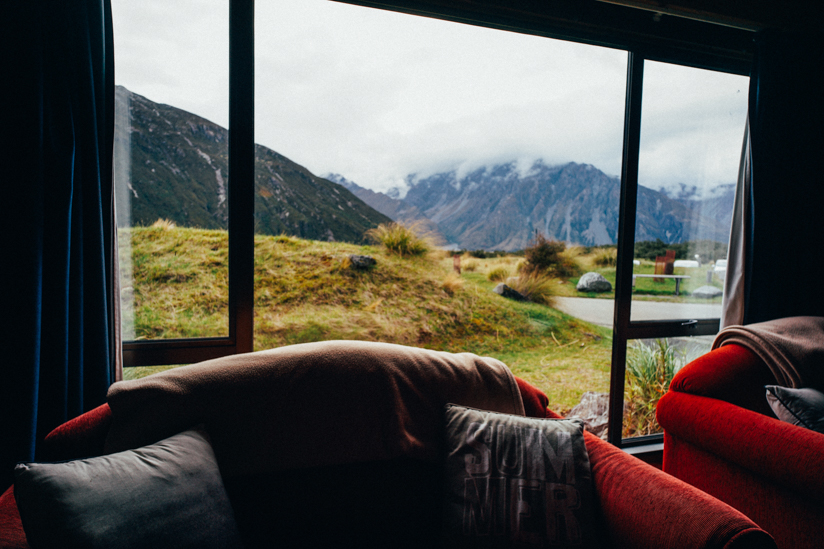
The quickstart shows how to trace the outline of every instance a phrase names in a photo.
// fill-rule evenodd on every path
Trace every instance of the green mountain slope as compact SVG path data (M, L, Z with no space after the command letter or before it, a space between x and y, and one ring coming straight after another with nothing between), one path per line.
M118 213L120 226L149 225L160 218L168 219L181 226L214 229L227 229L228 211L228 130L205 119L177 108L155 103L118 85L116 92L117 116L115 144ZM260 234L286 234L316 240L362 242L366 230L391 220L367 205L342 186L314 175L303 167L261 145L255 145L255 231Z

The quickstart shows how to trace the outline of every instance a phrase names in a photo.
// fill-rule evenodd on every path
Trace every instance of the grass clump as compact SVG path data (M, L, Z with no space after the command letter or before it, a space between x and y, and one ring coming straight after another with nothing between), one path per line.
M479 262L474 259L470 259L465 261L462 261L461 266L462 270L466 272L474 272L478 270L479 266Z
M555 279L543 274L537 273L523 274L512 281L508 284L531 302L538 303L547 306L552 306L555 294L554 289L554 285Z
M615 267L617 264L617 248L611 247L603 248L596 252L594 259L595 266L603 267Z
M415 231L415 227L408 227L402 224L393 222L388 224L381 224L377 227L369 230L365 233L368 238L375 242L383 245L388 251L401 257L420 256L425 255L433 249L433 245L428 238L419 236Z
M487 274L487 280L494 282L503 282L507 280L510 276L510 271L507 267L503 266L499 266L491 269Z
M464 281L455 271L448 273L441 283L441 287L449 296L454 295L456 291L463 287Z
M157 228L167 230L174 229L176 226L174 222L170 220L164 218L160 218L154 222L151 226L153 228Z
M625 410L624 437L640 436L661 432L655 416L656 407L660 398L666 393L675 374L688 360L686 351L673 346L667 339L657 339L650 345L637 341L629 346L626 361L626 395L628 404Z

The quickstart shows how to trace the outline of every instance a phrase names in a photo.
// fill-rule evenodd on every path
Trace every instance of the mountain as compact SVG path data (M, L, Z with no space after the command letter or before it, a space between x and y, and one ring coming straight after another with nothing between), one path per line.
M721 185L713 189L709 196L702 198L695 198L684 201L686 205L704 217L716 219L720 225L728 228L731 226L736 184L727 184Z
M401 202L417 208L437 225L447 239L465 249L484 249L515 250L524 248L536 230L552 238L575 244L596 245L616 243L621 182L590 165L572 163L550 166L539 160L524 172L515 162L484 167L460 176L454 171L437 174L420 179L409 177L410 188ZM668 243L699 239L726 241L730 225L701 212L692 201L672 199L665 194L645 187L639 187L636 232L636 241L660 239Z
M220 229L227 229L228 130L201 117L171 106L155 103L118 85L116 92L115 174L120 192L117 198L121 226L151 224L159 218L166 218L181 226ZM317 240L363 242L365 231L391 219L367 205L344 187L315 175L287 158L261 145L255 145L255 232L265 234L286 234Z
M422 232L432 237L437 241L445 241L436 223L426 217L416 206L406 203L402 200L380 192L376 192L358 185L339 174L326 174L324 178L339 184L349 190L366 204L395 221L402 223L408 226L415 226L420 228Z

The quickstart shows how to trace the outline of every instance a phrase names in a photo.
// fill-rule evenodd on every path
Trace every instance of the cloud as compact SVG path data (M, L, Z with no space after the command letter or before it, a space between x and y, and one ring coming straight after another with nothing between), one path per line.
M572 161L592 164L611 175L620 175L627 52L317 0L283 0L256 4L256 140L318 173L337 172L363 186L381 190L391 187L412 173L424 174L491 163L542 158L549 164ZM228 111L227 11L225 0L179 0L175 2L113 0L118 82L152 99L178 106L225 125ZM647 62L641 172L645 184L655 188L682 183L700 186L734 181L740 149L746 103L746 78Z

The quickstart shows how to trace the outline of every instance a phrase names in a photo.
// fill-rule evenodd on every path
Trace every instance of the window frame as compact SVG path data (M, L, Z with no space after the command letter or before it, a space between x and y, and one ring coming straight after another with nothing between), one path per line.
M627 344L629 340L716 334L721 319L690 319L659 321L631 321L632 279L636 217L644 61L651 60L748 76L753 54L752 31L686 19L600 2L591 3L582 8L580 2L531 4L527 11L502 0L460 5L452 0L332 0L338 2L564 40L620 49L628 52L627 76L613 328L613 344L610 371L609 442L619 447L634 448L661 443L662 435L622 439ZM123 342L124 367L190 363L253 350L254 277L254 0L230 0L229 32L229 305L229 336L224 338L198 338Z
M224 356L253 351L254 261L254 216L248 213L254 211L254 0L229 0L229 102L228 248L229 295L228 300L228 337L220 337L133 341L123 342L123 367L192 363Z

